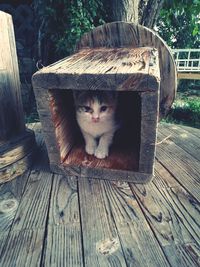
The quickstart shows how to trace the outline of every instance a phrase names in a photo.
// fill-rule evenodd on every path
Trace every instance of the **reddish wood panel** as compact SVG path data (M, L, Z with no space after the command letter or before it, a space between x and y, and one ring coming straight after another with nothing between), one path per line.
M110 149L110 153L108 158L100 160L93 156L87 154L84 149L84 145L80 145L78 146L74 146L73 148L66 159L62 164L67 167L68 165L72 165L85 167L92 168L102 168L119 170L138 171L138 155L136 151L134 153L133 149L127 148L121 149L114 146Z

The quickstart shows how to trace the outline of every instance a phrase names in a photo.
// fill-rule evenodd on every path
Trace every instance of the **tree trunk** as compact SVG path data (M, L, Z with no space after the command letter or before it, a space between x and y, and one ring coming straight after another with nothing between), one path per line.
M159 16L160 9L162 8L164 1L165 0L150 0L146 1L144 0L140 0L139 9L139 23L149 28L153 28L154 27Z
M112 9L111 20L114 21L119 21L132 22L137 24L138 23L147 27L152 28L154 27L158 18L160 9L161 9L164 2L164 0L112 0L111 5Z
M122 21L129 22L138 23L138 14L139 0L112 0L112 20L115 21Z

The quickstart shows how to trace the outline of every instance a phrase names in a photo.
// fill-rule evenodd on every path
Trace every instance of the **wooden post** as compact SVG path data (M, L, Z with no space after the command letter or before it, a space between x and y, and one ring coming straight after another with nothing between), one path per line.
M23 109L20 88L19 72L17 58L15 40L12 19L10 15L0 11L0 183L10 180L24 172L30 164L35 144L34 132L25 129Z

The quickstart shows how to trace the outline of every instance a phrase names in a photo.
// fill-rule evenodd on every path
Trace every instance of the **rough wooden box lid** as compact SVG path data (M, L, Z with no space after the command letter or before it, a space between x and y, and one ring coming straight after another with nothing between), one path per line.
M159 81L160 77L159 69L158 54L157 49L146 47L139 48L94 48L96 49L89 48L83 49L79 52L69 57L42 69L33 76L33 84L35 88L40 87L48 89L52 89L54 88L60 89L103 90L111 90L124 91L128 90L133 91L152 91L156 88L155 84Z

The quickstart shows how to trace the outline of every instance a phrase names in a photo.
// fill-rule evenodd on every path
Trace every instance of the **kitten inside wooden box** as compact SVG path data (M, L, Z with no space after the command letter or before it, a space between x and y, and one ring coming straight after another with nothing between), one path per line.
M82 91L77 90L73 92L74 100L76 111L76 118L81 131L85 141L85 150L89 155L93 155L98 158L102 159L106 158L109 154L109 148L112 144L114 135L116 131L120 126L119 119L118 121L116 113L117 105L117 92L111 91L94 91L90 90Z

